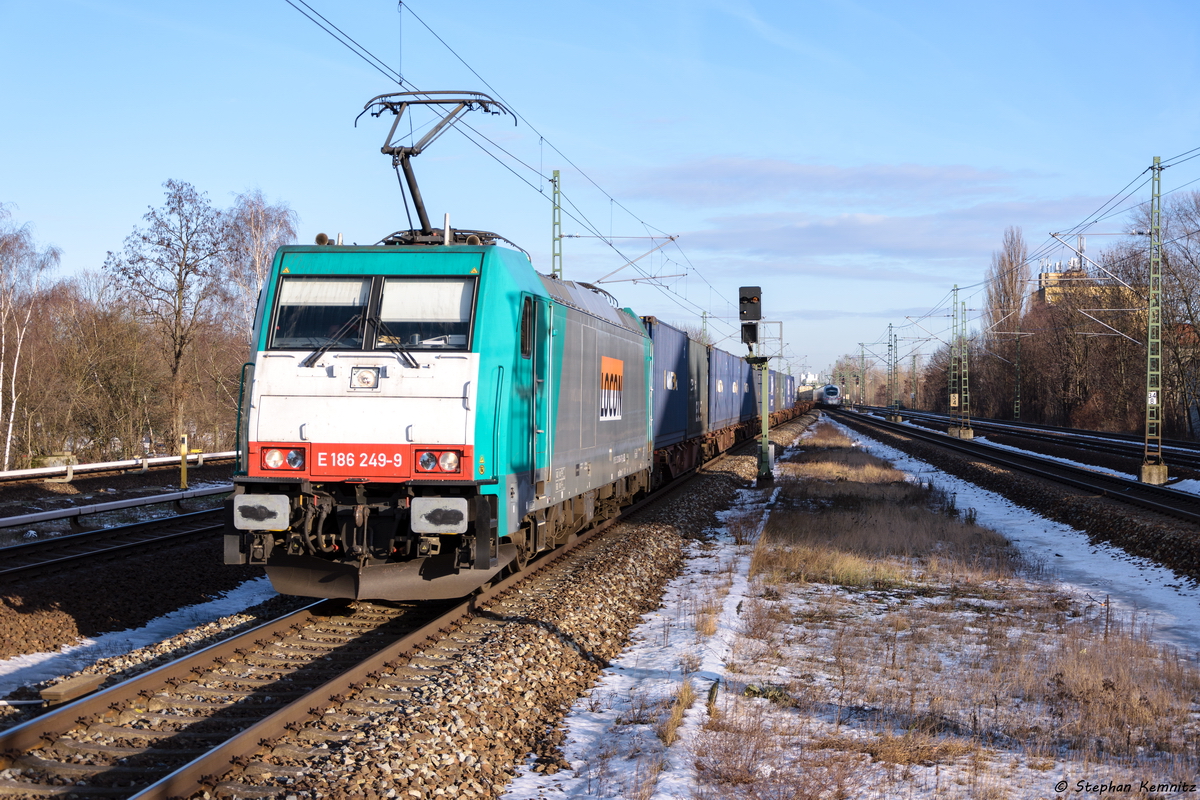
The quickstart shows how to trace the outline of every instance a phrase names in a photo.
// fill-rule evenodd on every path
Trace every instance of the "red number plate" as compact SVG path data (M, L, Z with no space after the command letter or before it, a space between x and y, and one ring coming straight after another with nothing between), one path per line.
M333 475L351 477L406 477L410 474L407 462L407 448L400 448L394 445L343 445L324 444L314 446L309 465L310 475Z

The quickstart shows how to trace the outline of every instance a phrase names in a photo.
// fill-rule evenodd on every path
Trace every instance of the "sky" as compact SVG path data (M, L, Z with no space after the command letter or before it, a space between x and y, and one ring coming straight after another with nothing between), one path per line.
M469 115L474 143L456 130L440 138L412 162L433 221L498 232L527 250L539 271L551 271L551 170L560 169L565 199L563 252L565 278L593 282L664 242L644 236L679 237L609 278L604 287L637 313L709 331L722 347L739 353L735 300L740 285L761 285L765 318L783 323L783 369L821 371L863 342L881 354L889 322L898 326L903 353L937 344L917 340L950 328L945 303L955 283L972 309L982 306L981 280L1007 226L1020 227L1033 251L1054 231L1069 230L1126 187L1137 188L1154 155L1166 159L1200 147L1200 7L1191 0L1165 0L1148 10L1128 2L813 0L683 0L547 3L440 0L308 2L309 6L404 78L407 89L483 90L520 116ZM323 232L365 245L409 224L390 160L378 152L391 120L358 115L367 100L398 85L282 0L169 4L131 0L0 1L6 37L0 55L5 121L0 127L0 196L18 224L29 223L39 243L61 248L63 277L98 269L162 198L167 179L191 182L221 208L251 188L297 211L301 243ZM1200 179L1199 157L1163 171L1164 193ZM1119 213L1091 231L1120 233L1128 220ZM1144 186L1125 205L1149 198ZM1091 240L1089 254L1114 239Z

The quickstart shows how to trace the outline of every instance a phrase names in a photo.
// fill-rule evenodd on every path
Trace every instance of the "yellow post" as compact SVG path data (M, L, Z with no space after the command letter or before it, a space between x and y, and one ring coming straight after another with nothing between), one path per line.
M185 491L188 487L187 476L188 434L183 434L180 439L180 454L181 458L180 471L181 475L180 482L180 489Z

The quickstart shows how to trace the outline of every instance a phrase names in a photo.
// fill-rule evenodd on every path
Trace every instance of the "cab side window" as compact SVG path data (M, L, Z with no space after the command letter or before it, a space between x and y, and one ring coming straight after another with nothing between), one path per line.
M526 297L523 302L520 324L520 342L521 356L525 358L530 358L532 354L533 342L534 316L534 306L532 298Z

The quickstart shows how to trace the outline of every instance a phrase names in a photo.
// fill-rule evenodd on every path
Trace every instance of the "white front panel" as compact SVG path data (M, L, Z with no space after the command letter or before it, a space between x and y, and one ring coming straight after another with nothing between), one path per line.
M258 433L254 440L261 442L333 442L351 444L360 443L472 444L473 415L463 407L462 399L360 397L343 398L268 396L260 398Z
M256 367L249 433L251 441L367 443L473 444L478 355L469 353L449 354L413 353L421 368L408 367L393 354L324 354L315 367L300 366L307 353L260 352ZM354 388L350 382L353 367L380 367L378 387L369 389Z

